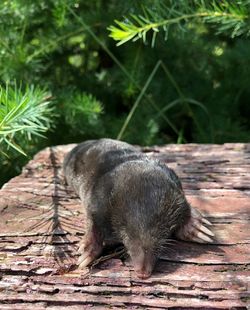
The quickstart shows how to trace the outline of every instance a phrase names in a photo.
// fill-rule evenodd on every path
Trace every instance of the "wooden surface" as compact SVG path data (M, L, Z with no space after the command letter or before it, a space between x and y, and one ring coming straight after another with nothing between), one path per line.
M173 246L173 251L159 262L151 278L142 281L135 277L128 260L118 257L110 258L88 270L79 271L75 268L77 244L84 233L84 218L78 198L64 183L61 168L61 164L65 153L71 149L72 145L47 148L36 155L23 170L22 174L8 182L0 191L0 309L35 309L96 309L181 309L250 309L250 144L200 145L171 145L144 149L148 154L165 162L177 172L181 179L189 202L204 212L213 225L216 239L213 245L201 245L192 243L178 242Z

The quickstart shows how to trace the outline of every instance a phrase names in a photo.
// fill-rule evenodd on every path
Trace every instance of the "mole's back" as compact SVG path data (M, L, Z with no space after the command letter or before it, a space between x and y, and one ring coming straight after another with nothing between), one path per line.
M66 157L64 161L63 167L67 182L73 187L79 195L79 186L91 187L94 184L96 180L100 178L107 173L111 172L116 167L125 162L142 158L143 156L136 148L124 142L108 139L102 139L98 140L92 140L86 141L76 146Z

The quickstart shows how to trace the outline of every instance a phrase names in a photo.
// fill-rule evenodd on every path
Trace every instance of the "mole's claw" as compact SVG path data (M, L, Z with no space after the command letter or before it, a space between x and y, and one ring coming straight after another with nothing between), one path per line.
M199 228L199 230L206 234L206 235L213 236L214 236L214 233L208 229L208 228L203 225L200 225Z
M80 269L84 268L87 266L98 257L102 250L102 247L95 244L91 244L86 247L83 246L85 245L81 245L81 249L83 250L78 249L81 254L79 258L78 257L77 265L78 265Z
M206 242L213 242L213 240L203 233L202 232L198 232L196 235L198 238Z
M79 269L83 269L89 265L95 258L94 258L90 256L86 253L85 255L80 256L77 262L78 267Z
M83 252L84 248L86 247L84 243L82 243L79 247L78 252Z
M93 247L95 241L91 239L84 238L81 242L79 246L78 251L81 255L81 253L87 251L92 247Z
M93 229L88 231L80 242L78 252L80 255L78 259L77 264L81 270L82 269L85 268L99 256L101 252L103 247L103 243L101 238L99 238L99 234Z
M184 226L179 229L176 233L176 236L182 240L188 241L192 241L200 243L212 243L213 241L211 237L213 237L214 233L208 228L204 225L213 225L207 220L206 220L200 212L194 208L191 207L191 215L189 219L185 224Z
M202 239L201 239L197 237L193 237L189 240L191 241L199 243L208 243Z
M212 223L206 219L204 218L202 218L202 222L210 226L212 226Z

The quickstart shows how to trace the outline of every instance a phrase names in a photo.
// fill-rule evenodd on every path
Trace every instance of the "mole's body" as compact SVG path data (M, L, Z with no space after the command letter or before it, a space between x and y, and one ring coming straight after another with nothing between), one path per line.
M80 251L79 266L84 267L93 261L102 251L103 242L111 236L124 243L131 257L137 275L142 278L150 276L156 260L161 250L167 242L174 234L181 239L200 242L207 242L211 241L208 235L213 235L211 231L206 228L203 223L209 224L198 211L190 207L184 195L180 181L175 173L164 164L149 158L132 146L126 143L109 139L103 139L84 142L75 147L66 157L64 161L64 171L67 181L73 188L79 196L86 210L87 218L87 230L79 250Z

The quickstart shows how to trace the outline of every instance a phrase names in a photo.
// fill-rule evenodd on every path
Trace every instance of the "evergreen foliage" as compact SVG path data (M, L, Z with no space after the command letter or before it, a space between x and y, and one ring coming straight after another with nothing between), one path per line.
M10 147L25 155L25 154L15 141L16 140L25 138L22 136L26 135L27 139L31 140L33 135L42 137L42 133L46 132L51 126L52 118L52 109L49 105L49 96L47 92L41 89L31 86L27 86L25 90L18 89L16 85L12 87L7 84L5 89L0 87L0 138L1 152L4 153L3 149Z
M87 139L104 137L119 138L129 142L143 145L191 142L205 143L248 142L250 133L250 107L248 102L250 95L250 31L250 2L246 0L231 1L227 0L193 0L187 1L162 0L128 1L102 0L90 1L78 0L2 0L0 4L0 83L1 87L0 110L0 157L1 175L0 184L19 171L24 163L40 149L48 145L78 142ZM114 39L120 44L127 43L116 48ZM21 155L20 151L27 154L27 158ZM39 137L46 134L46 139Z
M173 1L158 1L158 3L152 7L143 7L143 15L139 14L131 14L130 17L125 17L124 21L115 20L116 26L111 26L107 28L110 30L110 35L114 40L118 41L117 46L121 45L131 40L136 41L141 38L145 44L146 41L147 33L151 31L152 32L151 45L154 46L155 40L160 28L165 32L165 41L168 37L169 29L172 25L178 26L180 31L186 31L191 22L196 23L198 22L209 23L216 26L216 34L227 33L233 38L237 36L244 35L249 36L250 32L250 21L249 17L250 5L250 1L232 1L222 0L206 1L202 0L188 1Z

